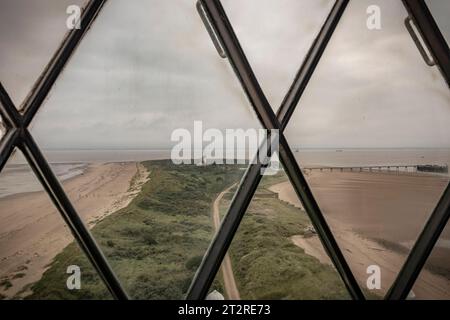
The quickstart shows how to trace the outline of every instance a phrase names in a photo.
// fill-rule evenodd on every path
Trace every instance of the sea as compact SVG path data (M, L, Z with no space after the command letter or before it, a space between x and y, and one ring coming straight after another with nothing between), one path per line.
M416 165L421 164L450 165L450 149L293 149L296 159L301 167L326 167L373 166ZM72 178L83 173L89 163L124 162L138 162L148 160L170 159L170 149L143 150L116 150L43 150L44 155L51 166L56 176L62 181ZM42 187L30 168L25 159L20 153L15 153L0 174L0 198L19 193L41 191Z
M347 219L349 229L356 230L370 238L376 237L408 247L412 244L435 205L439 195L433 198L433 193L441 193L446 184L442 183L439 188L435 185L426 185L426 180L415 179L413 185L410 179L403 180L395 179L393 175L342 175L336 174L322 181L319 188L314 189L313 181L309 180L315 196L326 218L333 216L343 221ZM450 165L450 149L292 149L300 167L347 167L372 166ZM170 159L170 150L43 150L44 154L55 174L62 182L82 174L91 163L125 162L138 162L148 160ZM22 193L41 191L42 187L23 157L18 152L7 164L0 174L0 199ZM428 263L450 274L448 266L450 259L450 224L439 239ZM441 175L450 176L446 173Z

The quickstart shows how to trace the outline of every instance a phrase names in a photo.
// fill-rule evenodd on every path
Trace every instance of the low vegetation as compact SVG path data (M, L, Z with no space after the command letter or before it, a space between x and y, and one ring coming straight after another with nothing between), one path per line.
M143 186L142 191L127 207L105 218L92 229L93 234L130 296L137 299L179 299L184 297L195 272L212 237L211 208L212 202L219 192L237 181L243 173L239 166L227 165L199 167L192 165L174 165L168 161L149 161L144 163L150 174L150 180ZM81 252L76 243L72 243L56 257L40 281L31 286L32 294L27 298L34 299L110 299L109 294L88 261ZM81 290L68 290L66 286L67 275L66 270L69 265L78 265L82 269Z
M227 165L200 167L190 165L176 166L167 161L149 161L143 163L150 173L150 179L143 187L139 195L125 208L106 217L93 228L92 232L119 278L131 297L137 299L179 299L184 297L212 236L211 206L218 193L239 180L243 172L240 166ZM241 298L246 299L346 299L348 295L336 272L332 267L322 264L315 258L305 254L303 250L293 244L290 238L294 235L302 234L310 222L304 212L274 197L267 197L268 186L287 179L281 174L272 177L264 178L232 244L230 254ZM41 279L26 290L31 290L30 299L111 299L110 295L87 259L79 249L76 243L72 243L57 255ZM68 290L66 285L67 275L66 270L69 265L81 266L81 290ZM224 293L220 272L211 288ZM232 196L229 192L221 203L221 212L225 212Z
M230 255L237 284L242 299L349 299L348 294L339 276L333 267L322 264L315 258L305 254L304 250L293 244L291 237L295 235L302 235L310 222L305 212L287 203L265 195L271 191L266 188L278 182L287 180L283 173L279 175L264 177L256 194L249 207L230 248ZM220 211L225 212L231 195L227 195Z

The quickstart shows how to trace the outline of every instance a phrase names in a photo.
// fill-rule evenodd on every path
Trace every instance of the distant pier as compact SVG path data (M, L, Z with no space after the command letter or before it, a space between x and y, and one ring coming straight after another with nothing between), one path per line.
M336 171L345 172L361 172L366 171L368 172L377 171L416 172L423 172L444 173L448 173L448 165L437 165L415 164L402 164L400 165L381 165L359 166L310 166L302 167L302 170L307 171L327 171L331 172Z

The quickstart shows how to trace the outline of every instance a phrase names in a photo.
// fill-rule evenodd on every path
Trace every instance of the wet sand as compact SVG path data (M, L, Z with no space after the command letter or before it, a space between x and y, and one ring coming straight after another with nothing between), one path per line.
M0 199L0 295L12 297L19 293L24 287L39 280L45 270L54 257L74 239L64 222L45 192L35 192L31 193L19 194ZM108 215L126 206L139 191L141 186L146 180L148 175L145 169L141 164L133 162L117 163L91 164L83 174L65 181L63 185L70 199L85 223L90 227ZM10 282L13 287L7 288L1 283L6 281ZM19 296L26 296L28 292L23 292Z
M365 286L367 266L374 264L381 266L382 289L376 294L384 294L388 289L404 261L408 252L440 197L448 182L448 178L441 176L410 174L355 172L312 172L306 178L332 230L358 280ZM416 298L450 298L450 281L446 278L424 270L413 290ZM303 248L305 252L318 258L322 262L329 261L317 236L306 238L296 236L291 239L295 244ZM277 190L280 199L297 206L299 202L294 191L289 182L284 182L271 187L272 191ZM433 264L449 270L450 250L446 249L446 254L441 254L439 259L433 259ZM443 238L450 239L450 227L443 232Z

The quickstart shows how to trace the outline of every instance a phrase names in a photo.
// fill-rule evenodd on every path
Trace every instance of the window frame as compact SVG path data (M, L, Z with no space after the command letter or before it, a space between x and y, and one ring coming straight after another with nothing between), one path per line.
M365 300L364 295L346 261L312 193L283 133L311 78L350 0L336 0L325 22L309 50L276 115L264 94L227 17L220 0L198 0L197 7L208 31L211 36L221 58L227 58L262 125L267 129L278 129L280 134L280 159L297 194L311 220L326 251L335 266L352 298L358 300ZM130 299L89 230L84 224L28 129L30 124L77 47L108 0L90 0L83 11L80 29L71 30L63 41L36 83L19 112L0 81L0 112L6 131L0 142L0 173L16 147L20 149L68 226L83 251L89 259L115 299ZM186 298L190 300L204 299L219 269L232 240L262 178L260 162L249 165L237 189L230 206L216 235L212 241L192 282ZM450 217L450 184L439 201L385 298L394 300L405 299L410 291ZM424 0L402 0L410 18L416 25L424 41L446 81L450 85L450 50Z

